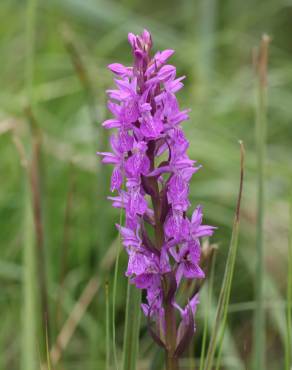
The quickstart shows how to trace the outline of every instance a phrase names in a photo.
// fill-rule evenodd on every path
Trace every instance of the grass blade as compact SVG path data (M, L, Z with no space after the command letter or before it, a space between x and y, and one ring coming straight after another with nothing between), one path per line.
M210 280L208 281L207 290L207 303L204 318L204 327L203 332L202 347L200 359L200 365L199 370L203 370L204 366L205 354L207 338L208 330L208 326L209 316L210 314L209 309L211 305L213 290L214 274L215 268L216 254L216 250L215 250L212 258L210 274Z
M22 361L21 365L22 370L37 370L37 341L36 337L37 329L37 323L36 319L37 315L36 302L36 288L35 279L36 267L34 243L34 235L33 218L31 206L31 202L28 191L26 191L25 210L25 218L24 216L25 223L24 228L25 236L23 254L23 291L24 295L23 300L24 300L23 307L23 319L22 346L21 345L22 353Z
M47 368L48 370L52 370L51 364L50 353L49 347L50 349L49 340L48 331L46 328L46 352L47 364Z
M291 336L292 326L292 196L290 202L290 221L289 230L288 253L288 268L287 291L287 333L285 345L285 370L290 370L292 365L292 340Z
M119 261L121 248L122 244L121 235L119 232L119 243L117 243L116 250L116 256L114 272L113 291L112 312L112 325L113 347L113 352L114 362L116 370L119 370L117 357L116 342L115 321L116 304L117 288L118 273L119 265ZM122 225L123 219L123 206L120 210L119 223L119 225ZM124 201L124 200L122 195L122 206ZM124 181L122 187L124 190Z
M25 195L24 200L25 204L24 227L23 269L23 319L22 344L21 349L22 353L21 366L22 370L37 370L37 311L36 280L35 282L36 270L35 241L34 235L33 214L31 204L30 188L27 173L28 170L27 161L24 162L26 183L24 190ZM34 49L36 8L37 0L27 0L26 25L26 58L25 75L27 100L32 104L32 94L34 63Z
M233 370L240 370L245 369L244 362L241 357L238 349L235 342L235 339L231 332L231 327L230 329L228 324L226 327L224 336L224 340L222 344L223 348L222 350L222 354L225 357L224 362L224 366ZM218 305L218 301L213 292L210 302L209 310L208 329L211 334L215 325L216 314ZM207 292L203 290L200 295L200 299L201 305L205 307L208 301Z
M41 163L42 145L42 135L37 122L30 108L27 108L25 112L30 123L31 135L31 158L29 163L28 172L29 179L33 213L35 232L35 242L37 270L37 278L39 294L40 316L40 342L42 359L45 360L46 344L46 330L50 339L50 315L47 282L47 276L46 272L47 268L45 248L44 222L43 218L42 195L42 189L41 182L43 176Z
M107 282L105 285L105 296L106 314L106 370L110 370L110 320L109 322L110 318L109 297L109 287Z
M112 327L113 347L113 353L115 368L118 370L117 350L116 349L116 341L115 320L116 304L117 286L118 275L119 265L119 260L120 254L121 238L119 243L117 243L116 252L116 258L114 272L113 292L112 311ZM122 210L121 208L120 215L120 226L122 223Z
M126 311L125 324L124 341L123 354L123 370L135 370L138 352L140 322L141 310L140 306L141 302L141 290L137 289L134 285L128 282L127 295Z
M266 145L266 130L267 82L267 74L268 48L270 40L267 35L263 35L261 42L259 51L255 65L256 66L258 82L257 94L256 117L256 137L257 159L258 184L257 205L257 227L256 250L256 269L257 273L256 278L256 307L254 320L254 369L264 369L265 367L264 361L265 351L265 322L264 299L264 247L263 243L264 229L264 169Z
M223 337L224 329L226 322L228 307L230 293L237 251L238 241L239 228L240 214L240 209L242 194L243 187L244 165L244 148L242 142L240 142L241 150L240 182L239 192L238 197L236 210L231 239L227 260L223 281L219 297L216 315L215 324L211 336L210 344L208 350L206 358L205 370L209 370L212 368L216 349L218 336L220 332L220 341L219 343L222 347Z

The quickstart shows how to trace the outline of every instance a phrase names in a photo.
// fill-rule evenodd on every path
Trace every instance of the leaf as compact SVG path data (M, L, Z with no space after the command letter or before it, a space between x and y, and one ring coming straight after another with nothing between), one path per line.
M257 182L257 216L256 239L256 266L257 276L255 282L256 308L254 316L254 331L253 335L254 339L253 353L255 369L265 368L265 320L264 297L264 215L265 209L264 194L265 190L264 181L265 156L266 148L267 104L267 72L268 54L270 38L266 35L263 35L260 46L255 67L257 71L257 82L256 119L256 139L257 161L257 171L258 175Z
M288 252L288 267L287 290L287 331L285 343L285 370L289 370L291 366L292 360L292 340L291 336L292 326L292 198L291 196L290 205L290 222L289 229Z
M205 370L209 370L212 369L215 352L217 346L218 336L220 333L219 352L221 352L224 332L226 321L230 294L237 251L239 230L240 210L243 187L244 167L244 147L241 141L240 143L241 154L240 175L240 183L238 197L232 232L229 250L225 270L224 276L218 301L215 323L211 336L210 344L207 353L205 366Z
M23 317L22 346L22 361L21 366L22 370L36 370L37 366L36 358L37 348L37 335L36 337L37 329L37 299L36 294L37 292L35 278L36 264L34 246L34 238L33 219L29 195L27 194L26 196L24 228L25 234L25 238L23 252L23 307L22 311Z
M141 290L137 289L134 285L130 284L130 282L128 279L127 300L126 307L125 328L124 335L123 358L123 370L135 370L138 355L139 343L139 336L140 322L141 310L140 306L141 302Z

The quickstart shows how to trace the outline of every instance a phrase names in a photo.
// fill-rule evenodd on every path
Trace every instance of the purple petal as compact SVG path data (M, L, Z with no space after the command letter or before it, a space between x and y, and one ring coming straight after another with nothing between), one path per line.
M174 80L165 82L165 89L169 92L173 93L173 94L180 90L184 85L183 84L181 81L186 78L184 77L186 76L182 76L182 77L175 79Z
M132 68L123 66L123 65L118 63L114 63L109 65L108 66L108 67L111 71L117 75L122 77L127 76L129 77L132 76Z
M122 174L119 168L117 167L113 170L111 178L111 191L118 190L121 188L123 180Z
M128 40L131 46L134 47L136 42L137 37L132 33L129 33L128 36Z
M156 119L152 119L154 118L150 116L142 120L142 122L140 128L141 133L148 139L153 139L158 138L163 129L163 124L160 120Z
M202 206L198 205L194 211L192 215L191 221L194 228L199 226L202 222L202 216L203 218L202 210Z
M194 278L201 279L205 277L205 275L203 271L199 266L199 265L191 263L192 262L187 262L183 263L179 266L182 266L183 274L186 278L192 279Z
M199 293L195 294L189 302L188 304L190 307L193 314L194 315L195 315L197 306L200 303L199 298L199 294L197 294Z
M108 152L98 152L95 154L103 156L102 163L107 164L117 164L119 163L119 159L115 154Z
M102 124L103 127L107 129L118 128L122 125L121 124L119 120L115 119L109 119L105 121Z
M214 232L217 228L212 226L205 225L201 225L192 233L193 237L199 238L201 237L205 237L212 236Z
M177 269L176 274L177 287L178 286L179 286L181 280L184 274L184 266L181 264L180 264Z
M159 80L164 82L170 80L172 80L175 76L176 72L176 68L174 66L170 65L166 65L162 67L157 74L157 76Z
M126 272L126 276L138 275L142 275L149 264L149 262L148 258L144 255L142 253L133 251L129 253L128 267Z

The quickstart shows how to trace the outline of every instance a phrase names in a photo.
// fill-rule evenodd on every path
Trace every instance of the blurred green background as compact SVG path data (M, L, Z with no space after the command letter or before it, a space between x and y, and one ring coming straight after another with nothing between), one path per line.
M265 171L265 303L267 318L266 369L284 369L284 343L286 334L285 301L287 278L288 203L291 186L292 132L292 63L292 0L286 0L150 0L146 1L122 0L43 0L35 1L35 20L26 0L1 0L0 5L0 138L1 158L0 223L1 227L0 280L1 292L0 369L24 369L31 338L27 337L27 328L38 320L29 316L33 309L27 302L28 293L35 290L37 300L45 299L40 275L45 276L48 294L49 319L49 346L53 347L66 319L87 287L81 306L85 310L73 318L73 330L58 362L52 369L105 369L106 300L105 282L109 282L109 296L111 305L114 261L118 241L115 223L119 221L119 213L105 198L109 194L110 168L102 168L94 152L107 148L107 137L99 125L107 116L105 90L113 85L112 77L105 67L112 62L131 63L130 49L127 43L127 32L139 33L145 27L153 33L154 49L174 48L176 53L172 60L180 75L186 75L185 88L179 94L180 106L192 108L191 119L183 126L191 143L189 154L204 167L193 178L191 185L191 205L203 204L206 222L219 227L212 241L218 245L215 274L214 302L209 309L214 310L224 270L239 182L239 139L244 141L246 152L246 167L239 248L234 277L222 361L225 369L249 369L251 361L255 282L257 278L255 267L256 176L257 170L255 147L255 72L252 66L252 51L259 43L263 33L270 35L267 152ZM126 254L121 252L116 303L116 336L119 357L123 339L125 301L127 281L123 273L126 263ZM160 353L147 334L145 318L141 321L139 369L161 369ZM203 323L202 317L207 306L202 302L198 312L196 337L191 355L199 357ZM31 214L31 188L33 192L40 229L36 235ZM30 186L24 164L30 162L33 173L39 181ZM36 253L41 269L32 270L31 245L41 252Z

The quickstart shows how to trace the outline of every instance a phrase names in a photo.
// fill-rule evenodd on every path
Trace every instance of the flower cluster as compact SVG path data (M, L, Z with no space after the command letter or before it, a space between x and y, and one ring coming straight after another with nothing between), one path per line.
M164 50L151 57L152 40L149 32L145 29L141 35L129 34L128 39L131 46L134 60L133 67L127 67L117 63L111 64L107 67L117 76L115 80L116 88L107 91L109 98L108 107L114 117L103 122L103 128L118 130L110 139L112 152L97 153L103 157L102 162L114 165L111 180L111 190L119 192L117 196L111 197L114 207L125 209L126 218L125 226L117 225L129 258L126 274L138 288L146 290L147 303L142 304L143 313L157 323L160 330L160 342L164 341L163 334L165 326L165 308L168 303L181 314L181 324L177 332L177 344L183 335L181 328L186 327L190 324L194 327L193 317L198 301L197 294L189 300L185 308L181 308L175 301L176 294L183 279L202 279L205 275L199 265L201 249L200 238L212 235L214 227L202 225L202 208L197 206L190 220L186 214L189 207L189 185L192 175L200 169L187 155L188 143L180 124L188 118L188 110L181 110L175 95L183 86L183 77L176 78L176 67L166 63L174 50ZM125 177L125 186L122 185Z

